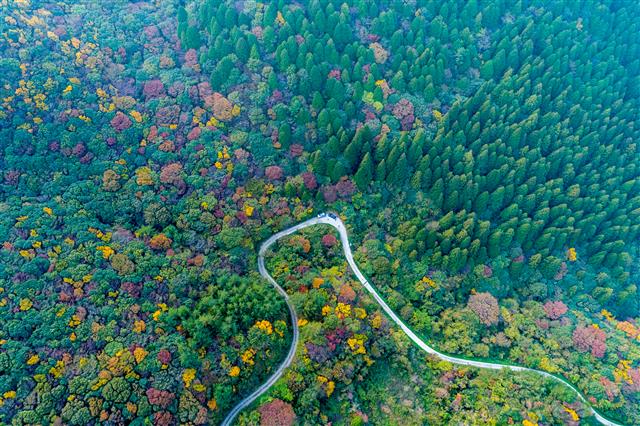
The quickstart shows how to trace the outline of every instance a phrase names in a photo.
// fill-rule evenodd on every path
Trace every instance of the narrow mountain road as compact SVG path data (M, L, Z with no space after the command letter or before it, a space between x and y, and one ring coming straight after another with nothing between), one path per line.
M582 393L573 385L563 378L543 371L515 365L472 360L457 357L441 353L427 344L406 325L385 302L367 280L359 269L353 258L346 228L342 220L333 214L324 213L272 235L259 248L258 266L260 274L271 283L284 298L288 306L293 326L293 340L288 354L284 361L268 380L251 394L238 403L229 413L223 422L222 426L230 426L237 415L271 387L282 375L284 371L291 363L294 357L299 338L298 318L294 307L291 303L287 294L268 273L265 267L264 256L269 247L282 238L307 227L319 224L325 224L334 227L339 233L345 257L351 269L360 282L397 326L418 346L424 351L441 359L455 364L495 370L507 369L518 372L531 372L552 379L569 387L583 402L599 422L606 426L624 426L606 418L593 408Z

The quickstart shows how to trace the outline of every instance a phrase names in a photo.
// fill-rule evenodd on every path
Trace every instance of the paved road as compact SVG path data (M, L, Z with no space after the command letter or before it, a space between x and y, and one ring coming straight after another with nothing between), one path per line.
M547 372L516 365L495 363L465 359L441 353L427 344L406 325L385 302L360 271L353 258L346 228L341 219L332 214L321 214L277 233L273 235L262 244L259 250L258 265L260 274L270 282L285 299L289 309L293 328L293 341L288 354L284 361L268 380L250 395L242 400L227 416L222 424L224 426L230 426L237 415L271 387L282 375L284 371L291 363L294 357L299 338L299 334L297 314L286 293L267 272L264 262L264 255L271 245L280 239L307 227L319 224L326 224L335 228L339 233L345 257L350 267L360 282L393 321L418 346L424 351L446 361L456 364L496 370L507 369L519 372L529 372L544 376L561 383L570 388L584 403L599 422L606 426L623 426L604 417L592 407L581 392L573 385L563 378L551 374Z
M288 353L285 359L275 372L270 376L268 380L252 393L237 404L229 413L223 422L221 426L230 426L233 421L238 414L269 389L282 375L284 371L291 363L294 358L299 339L299 333L298 320L294 305L290 301L288 295L282 287L278 285L274 279L270 276L265 267L264 256L269 247L279 239L285 236L295 232L300 228L293 227L273 235L261 245L258 258L258 268L261 275L271 283L284 298L289 310L293 329L293 339Z

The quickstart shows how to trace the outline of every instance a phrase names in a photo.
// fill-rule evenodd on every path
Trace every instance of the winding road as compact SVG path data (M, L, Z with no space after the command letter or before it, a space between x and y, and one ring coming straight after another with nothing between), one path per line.
M285 299L290 312L291 319L293 326L293 340L286 358L268 380L251 394L238 403L229 413L223 422L222 426L230 426L237 415L270 388L282 375L284 371L291 363L294 357L299 338L298 318L294 307L284 289L278 285L265 268L264 256L269 247L282 238L307 227L319 224L325 224L334 227L339 233L345 257L350 267L360 282L393 321L412 341L424 351L441 359L455 364L495 370L507 369L518 372L531 372L552 379L569 387L582 401L600 423L606 426L624 426L606 418L593 408L582 393L573 385L563 378L543 371L516 365L470 360L441 353L427 344L406 325L385 302L367 280L359 269L353 258L346 228L341 219L335 215L323 213L315 217L288 228L273 235L260 245L258 260L259 273L272 284Z

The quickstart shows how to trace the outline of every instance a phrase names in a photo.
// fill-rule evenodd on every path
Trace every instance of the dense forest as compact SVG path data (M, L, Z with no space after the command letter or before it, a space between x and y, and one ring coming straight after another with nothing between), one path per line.
M514 363L564 376L601 412L621 424L640 424L640 296L637 289L640 222L640 10L638 2L613 0L562 2L531 0L363 1L97 1L0 0L0 424L220 424L230 410L271 375L288 352L293 329L284 299L257 273L257 246L275 232L324 211L337 212L348 226L356 261L390 306L420 335L447 354ZM529 374L462 368L420 352L362 289L346 264L337 234L319 225L281 240L267 255L267 268L289 295L298 313L301 338L293 364L270 390L237 418L240 425L345 424L596 424L587 406L563 385Z

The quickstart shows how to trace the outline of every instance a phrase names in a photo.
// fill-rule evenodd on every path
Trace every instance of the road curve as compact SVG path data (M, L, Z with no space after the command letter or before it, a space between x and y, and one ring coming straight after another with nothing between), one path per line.
M271 387L282 375L284 371L291 363L294 357L299 338L299 332L297 314L287 294L268 273L265 267L264 256L269 247L282 238L307 227L319 224L325 224L334 227L339 233L345 257L351 269L360 282L393 321L412 341L424 351L441 359L455 364L495 370L507 369L518 372L531 372L552 379L565 385L571 389L590 410L596 419L605 426L623 426L622 424L611 421L596 411L577 388L565 379L540 370L509 364L504 364L464 359L441 353L427 344L406 325L385 302L364 276L354 261L345 225L340 218L332 214L324 213L288 228L273 235L260 246L258 258L258 266L260 274L271 283L284 298L289 309L293 328L293 337L291 346L287 356L279 367L268 380L251 394L238 403L229 413L223 422L222 426L230 426L237 415Z
M295 308L289 299L288 295L282 287L278 285L274 279L270 276L265 267L264 258L264 254L271 245L279 239L298 230L290 228L286 230L273 235L261 245L258 258L258 268L261 275L271 283L284 298L289 310L293 329L293 339L288 353L285 359L275 372L270 376L268 380L252 393L237 404L228 414L222 424L222 426L230 426L237 415L271 387L282 375L284 371L291 363L294 357L299 339L299 333L298 320Z

